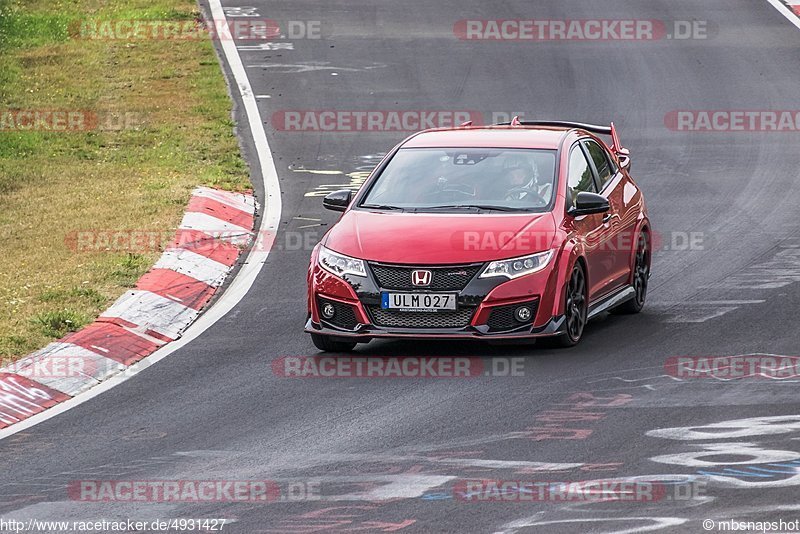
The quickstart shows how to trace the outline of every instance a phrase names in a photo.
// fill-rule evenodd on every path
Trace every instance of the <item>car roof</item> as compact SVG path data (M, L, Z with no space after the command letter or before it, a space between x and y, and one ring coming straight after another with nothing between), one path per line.
M505 148L558 149L560 142L568 131L573 128L554 127L497 126L490 127L468 127L426 130L413 136L402 145L403 148Z

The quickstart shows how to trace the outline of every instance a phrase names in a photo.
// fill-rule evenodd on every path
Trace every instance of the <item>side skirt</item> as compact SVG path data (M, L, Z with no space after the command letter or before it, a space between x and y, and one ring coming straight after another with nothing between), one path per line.
M634 297L635 293L633 286L628 285L623 287L611 294L604 297L590 306L588 314L588 320Z

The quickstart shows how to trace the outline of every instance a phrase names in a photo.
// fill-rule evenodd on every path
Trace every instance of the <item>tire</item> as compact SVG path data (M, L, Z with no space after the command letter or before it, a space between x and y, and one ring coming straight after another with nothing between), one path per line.
M611 313L618 314L635 314L640 312L644 307L647 294L647 289L650 272L650 254L649 237L645 232L639 235L634 263L633 278L634 297L628 300L611 310Z
M327 336L312 333L311 336L313 343L317 349L328 352L351 352L357 344L356 342L340 340Z
M573 347L580 342L587 321L588 311L587 284L585 271L580 263L576 263L564 292L565 297L565 320L566 332L553 338L554 344L559 347Z

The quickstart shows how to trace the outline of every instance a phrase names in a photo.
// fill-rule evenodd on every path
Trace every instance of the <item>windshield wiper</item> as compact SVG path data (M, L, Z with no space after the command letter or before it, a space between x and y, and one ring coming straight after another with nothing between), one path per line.
M417 211L447 209L474 209L490 211L501 211L508 212L527 211L523 208L517 208L505 206L491 205L467 204L455 204L451 205L444 205L420 208L417 208Z
M371 209L390 210L394 210L405 211L404 208L396 206L389 205L369 204L362 204L360 207Z

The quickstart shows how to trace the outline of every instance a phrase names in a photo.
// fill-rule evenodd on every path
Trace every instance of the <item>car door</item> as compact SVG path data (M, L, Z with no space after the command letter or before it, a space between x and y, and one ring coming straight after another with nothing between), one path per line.
M573 229L584 246L584 254L588 264L587 283L589 290L589 300L592 301L606 292L612 268L612 264L609 258L607 242L610 236L610 227L604 220L606 214L593 214L567 218L572 221ZM598 189L593 167L586 154L581 142L576 142L570 149L566 197L568 210L574 206L575 198L579 192L588 192L597 193Z
M586 139L582 142L593 166L601 195L608 199L610 207L606 221L609 226L609 235L607 260L609 264L607 290L612 291L627 284L630 276L630 263L636 220L636 213L628 201L630 200L626 194L626 181L624 176L619 170L607 150L593 139Z

